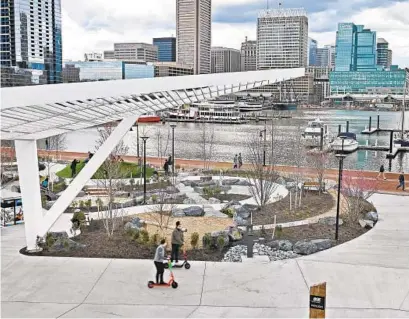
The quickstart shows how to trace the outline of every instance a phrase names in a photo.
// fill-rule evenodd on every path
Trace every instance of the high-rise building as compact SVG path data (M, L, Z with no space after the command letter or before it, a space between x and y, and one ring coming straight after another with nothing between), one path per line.
M177 44L177 62L193 68L195 74L205 74L210 73L211 67L211 0L176 0L176 22Z
M377 70L376 63L376 32L369 29L365 29L363 25L356 25L352 23L339 23L336 38L336 54L335 71L373 71Z
M153 45L157 46L158 48L158 61L161 62L175 62L176 60L176 38L174 37L163 37L161 38L153 38Z
M239 50L229 48L221 47L211 47L211 73L239 72L241 67L240 58L241 54Z
M106 60L114 60L115 58L115 54L114 50L107 50L103 51L103 59Z
M136 62L140 61L149 62L158 62L158 47L152 44L144 43L114 43L114 59L119 60L130 62Z
M329 54L329 49L324 47L325 48L317 48L317 53L316 62L315 66L328 66L329 64L329 58L330 52Z
M308 65L311 66L317 66L317 56L318 42L315 40L311 38L308 38Z
M335 63L336 49L335 45L325 45L324 48L328 49L328 65L332 71L333 70L335 69Z
M193 68L182 65L175 62L156 62L155 64L154 62L155 73L155 77L159 77L178 76L189 75L193 75Z
M377 47L376 51L377 55L377 65L389 69L392 63L392 50L389 49L389 43L383 38L378 38L377 41Z
M306 67L308 60L308 18L305 9L280 9L262 10L258 15L257 32L257 69L286 68Z
M241 48L241 71L252 71L257 70L257 41L253 40L248 40L246 36L244 43L242 41Z
M35 84L58 83L62 82L61 74L62 70L62 46L61 23L61 0L44 0L40 1L18 0L1 0L1 39L0 50L2 73L1 86L15 86Z

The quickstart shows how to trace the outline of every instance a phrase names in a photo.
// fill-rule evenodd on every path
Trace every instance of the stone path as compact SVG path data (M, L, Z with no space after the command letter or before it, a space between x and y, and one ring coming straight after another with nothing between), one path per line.
M1 317L60 317L64 318L136 317L168 317L201 318L231 317L308 318L309 286L327 281L327 317L372 318L409 318L409 227L408 198L403 196L382 195L376 194L371 199L378 208L380 220L375 228L355 240L322 252L301 258L265 264L237 263L193 262L190 270L175 269L175 277L179 284L179 289L148 289L145 283L153 278L154 268L151 260L137 260L31 257L19 255L18 251L24 244L24 225L2 229L1 274Z

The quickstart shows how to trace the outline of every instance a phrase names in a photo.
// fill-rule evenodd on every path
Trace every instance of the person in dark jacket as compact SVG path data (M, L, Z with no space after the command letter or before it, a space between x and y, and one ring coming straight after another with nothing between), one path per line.
M384 174L385 170L383 163L380 167L379 174L378 172L377 180L379 177L383 177L384 180L386 180L385 173Z
M156 283L159 284L165 284L164 280L163 279L163 275L165 266L164 264L165 260L165 256L166 240L162 239L159 246L156 249L155 255L154 258L154 262L156 269Z
M399 177L398 180L399 180L399 184L396 189L400 189L398 188L402 187L402 190L405 191L405 181L404 172L402 172Z
M75 159L74 159L71 164L71 167L72 177L75 177L76 173L76 169L77 163L80 163Z
M176 221L176 228L173 230L172 235L172 241L171 239L172 247L171 258L171 262L175 261L175 263L178 263L179 259L179 250L181 246L182 246L184 242L183 229L182 229L180 221Z
M163 167L165 172L165 175L168 175L169 171L169 161L167 160L166 159Z

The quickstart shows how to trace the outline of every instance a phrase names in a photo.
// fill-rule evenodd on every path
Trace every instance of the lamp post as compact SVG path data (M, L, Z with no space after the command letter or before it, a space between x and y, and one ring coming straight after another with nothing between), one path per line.
M144 158L143 167L144 187L143 186L144 193L144 197L143 195L144 200L144 204L146 204L146 142L149 137L143 136L141 138L143 141L143 154Z
M266 120L265 122L265 127L264 129L260 131L260 139L262 139L263 137L263 132L264 134L263 150L263 166L266 166L266 135L267 131L266 124Z
M139 148L140 150L139 141L139 127L137 122L136 126L137 138L137 156L139 160L140 154Z
M175 149L174 145L175 139L174 133L176 125L177 124L171 124L170 126L172 129L172 176L174 176L175 168Z
M340 205L340 196L342 179L343 161L346 156L344 153L344 139L347 138L341 136L342 140L342 143L341 154L337 154L336 156L339 160L339 164L338 181L338 190L337 201L336 220L335 239L337 242L339 235L339 225Z

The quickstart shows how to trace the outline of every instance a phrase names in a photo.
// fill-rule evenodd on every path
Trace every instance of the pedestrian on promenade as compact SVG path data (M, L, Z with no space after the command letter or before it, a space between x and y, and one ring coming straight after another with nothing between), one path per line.
M49 179L47 176L42 183L41 182L41 186L45 189L48 189Z
M399 176L399 184L396 189L400 189L398 188L402 187L402 190L405 191L405 182L404 173L403 170Z
M234 158L233 165L233 169L237 169L238 167L238 155L236 154Z
M379 179L379 177L383 177L384 180L386 180L385 173L384 174L385 169L383 163L380 167L379 173L378 174L377 179Z
M168 160L165 160L164 166L163 166L165 173L166 177L168 175L169 171L169 164Z
M156 250L154 258L154 262L156 269L156 283L159 284L164 284L163 276L165 265L164 266L165 259L165 255L166 241L167 240L163 239L160 241L160 245L156 248Z
M168 160L168 164L170 167L173 163L173 160L171 155L169 155Z
M179 250L182 245L183 245L184 241L183 230L180 221L176 221L176 228L173 230L172 235L172 241L171 239L172 247L171 258L171 262L175 261L176 265L179 261Z
M241 153L239 153L238 160L238 168L240 169L241 168L243 164L242 157Z
M72 162L70 167L71 167L72 178L75 177L76 173L76 167L78 162L75 158Z

